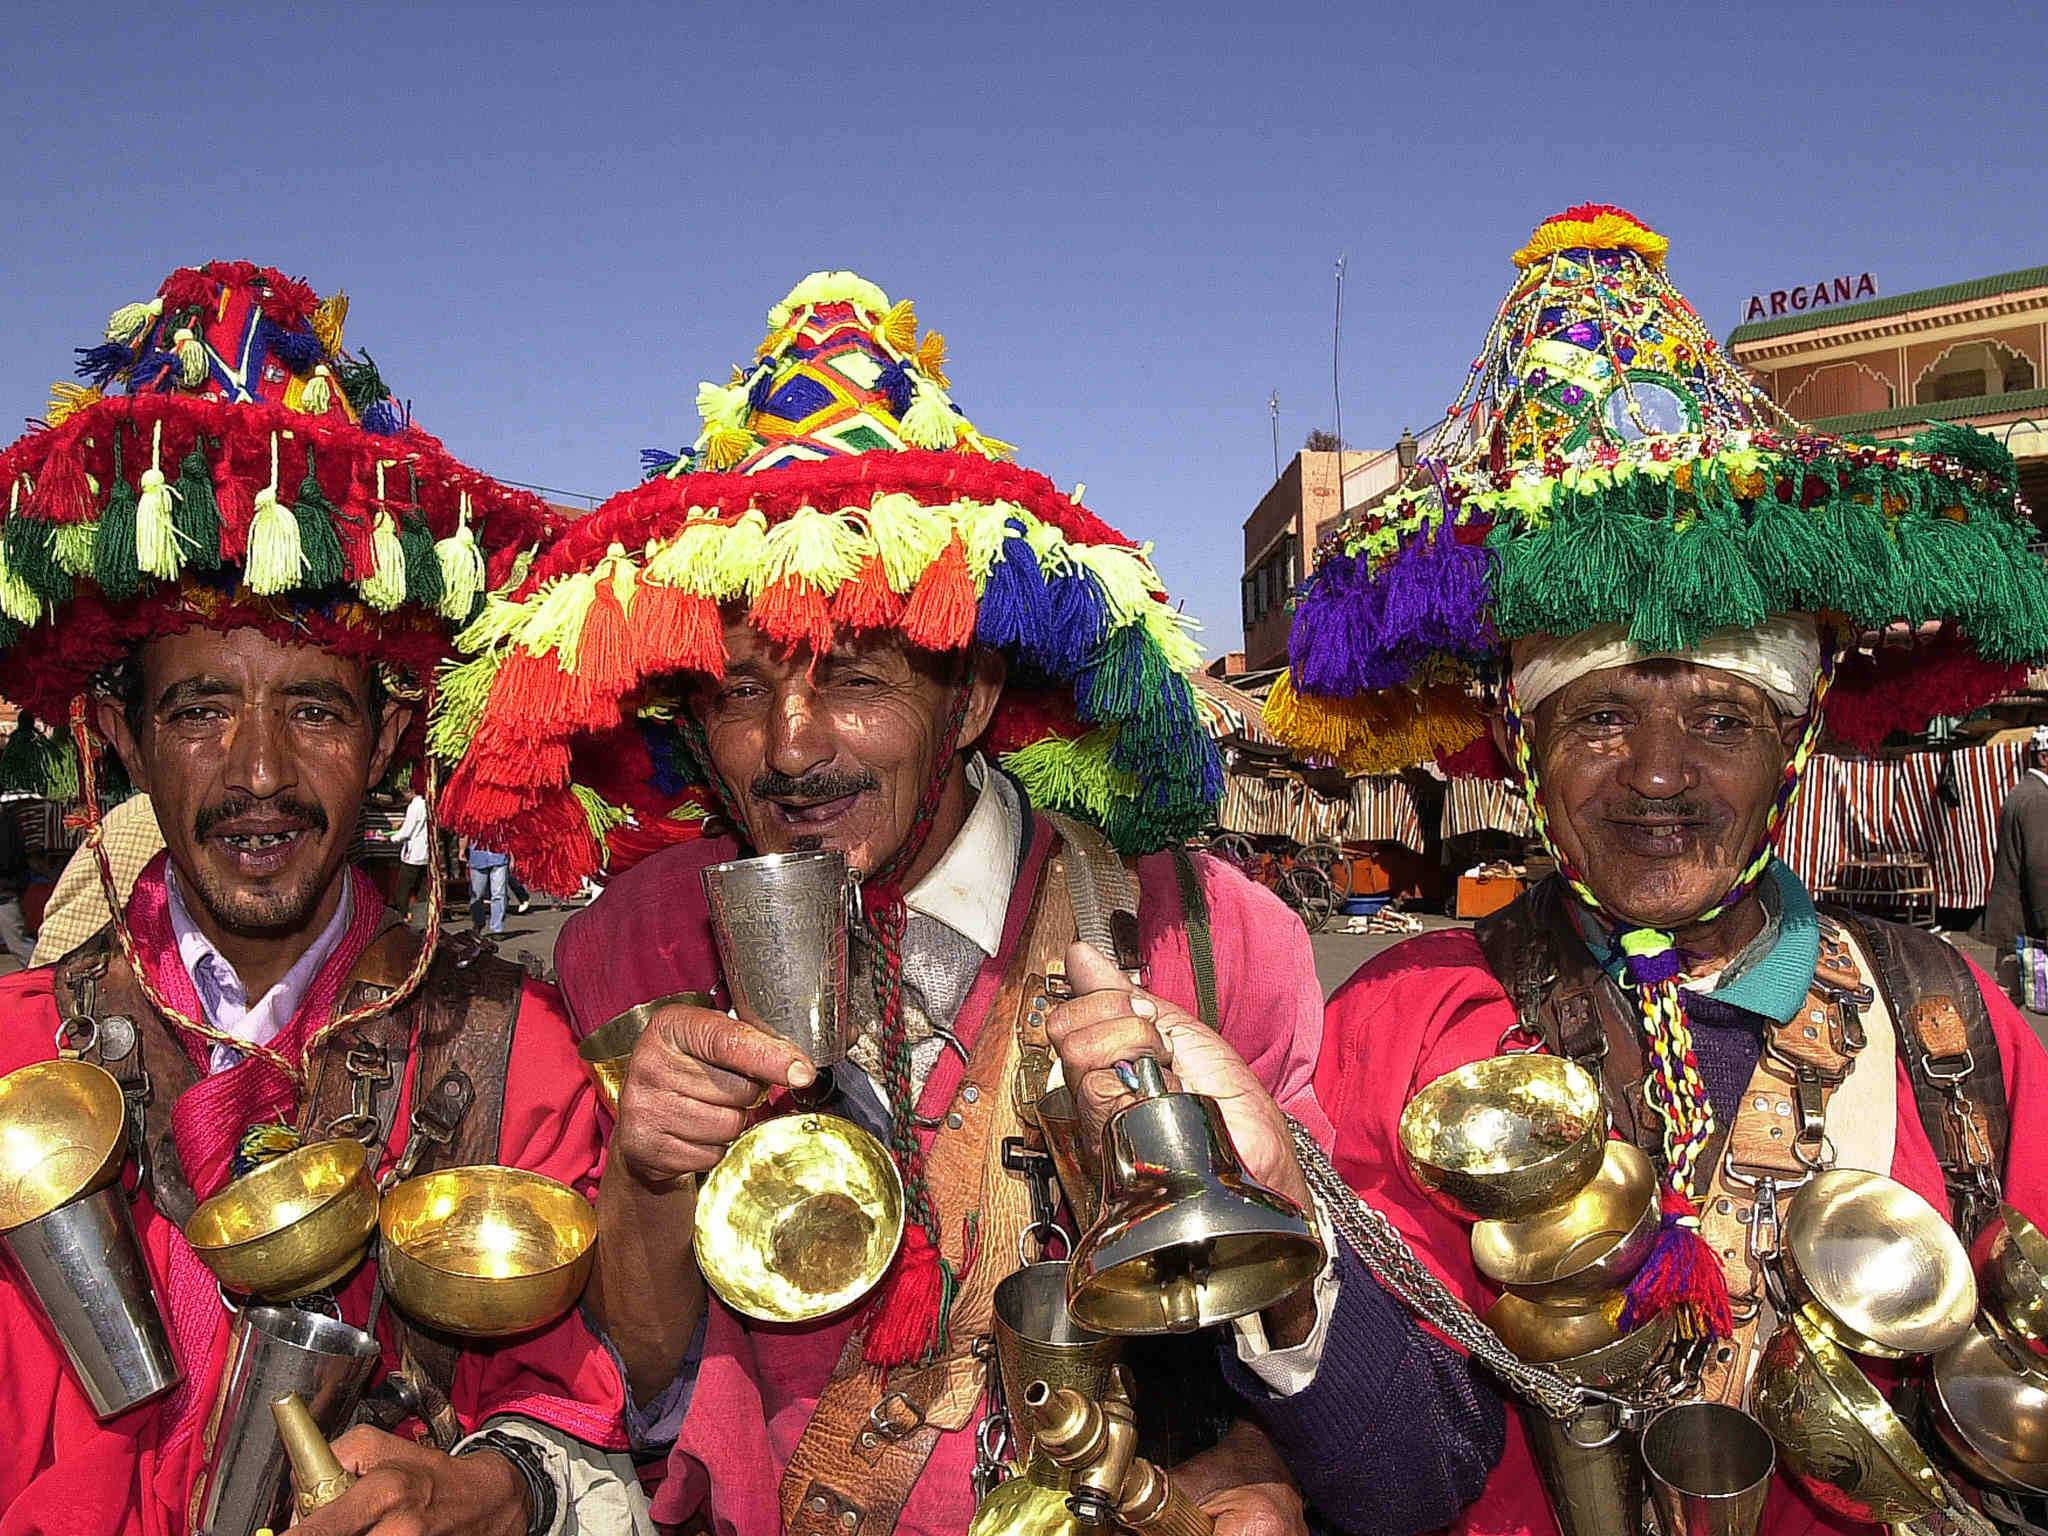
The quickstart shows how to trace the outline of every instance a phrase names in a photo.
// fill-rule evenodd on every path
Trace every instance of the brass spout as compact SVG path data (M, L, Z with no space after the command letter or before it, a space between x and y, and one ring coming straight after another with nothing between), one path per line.
M302 1397L296 1392L288 1392L272 1400L271 1411L291 1465L296 1493L296 1513L302 1518L335 1501L353 1485L356 1477L341 1466L332 1448L319 1429Z

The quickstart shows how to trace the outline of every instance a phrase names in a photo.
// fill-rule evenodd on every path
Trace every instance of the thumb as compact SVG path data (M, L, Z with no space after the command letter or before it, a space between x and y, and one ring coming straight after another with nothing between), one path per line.
M1133 992L1133 985L1108 957L1091 944L1077 940L1067 946L1064 958L1067 979L1072 992L1077 995L1100 991Z

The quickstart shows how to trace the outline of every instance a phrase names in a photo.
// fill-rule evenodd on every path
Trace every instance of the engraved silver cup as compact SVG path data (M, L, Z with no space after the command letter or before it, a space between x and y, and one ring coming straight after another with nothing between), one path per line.
M724 975L735 1012L741 1019L792 1043L821 1069L846 1058L858 1029L849 1004L849 928L857 888L841 851L828 849L743 859L711 866L701 872Z

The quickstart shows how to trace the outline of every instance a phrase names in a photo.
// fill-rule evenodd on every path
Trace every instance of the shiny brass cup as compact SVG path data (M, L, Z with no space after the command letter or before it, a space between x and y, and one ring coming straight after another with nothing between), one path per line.
M1937 1406L1936 1427L1948 1448L1973 1475L1991 1484L2035 1494L2048 1494L2048 1373L2022 1340L1989 1312L1977 1318L1970 1332L1933 1358L1932 1377Z
M1999 1222L1979 1281L1986 1302L2036 1355L2048 1353L2048 1236L2011 1205L2001 1205Z
M862 1128L837 1116L802 1111L763 1121L742 1134L703 1179L696 1205L696 1255L707 1282L735 1311L776 1324L811 1321L845 1309L871 1290L886 1272L901 1240L905 1208L900 1175L883 1144Z
M1612 1296L1575 1303L1534 1301L1511 1292L1502 1294L1483 1314L1483 1319L1519 1358L1531 1363L1547 1363L1579 1358L1613 1345L1623 1337L1615 1321L1617 1298Z
M1561 1422L1530 1403L1522 1406L1526 1437L1563 1536L1609 1536L1638 1529L1645 1477L1633 1434L1627 1429L1616 1401L1594 1402L1575 1418ZM1668 1348L1674 1330L1670 1318L1663 1317L1587 1353L1550 1362L1552 1369L1573 1383L1598 1390L1629 1389L1642 1380Z
M551 1322L577 1301L589 1276L597 1230L596 1212L581 1194L543 1175L508 1167L479 1165L438 1171L402 1182L383 1197L379 1216L382 1278L393 1301L413 1317L438 1329L471 1337L494 1337L524 1332Z
M32 1063L0 1078L0 1231L16 1229L117 1178L126 1150L126 1108L119 1082L101 1067L84 1061L59 1059Z
M1400 1141L1414 1177L1441 1205L1466 1220L1520 1220L1572 1199L1600 1169L1608 1122L1597 1084L1585 1070L1565 1058L1533 1053L1484 1058L1433 1080L1410 1101L1399 1124Z
M1793 1298L1819 1329L1849 1351L1888 1359L1937 1352L1963 1336L1978 1308L1977 1288L1967 1254L1949 1222L1916 1192L1880 1174L1839 1168L1819 1173L1792 1195L1782 1220L1783 1265Z
M1779 1446L1785 1465L1823 1507L1854 1520L1878 1524L1917 1521L1946 1506L1949 1496L1941 1475L1892 1408L1844 1350L1802 1309L1783 1322L1765 1349L1754 1385L1752 1411Z
M595 1085L607 1109L616 1116L627 1067L639 1039L656 1013L670 1006L716 1007L709 993L682 990L644 1002L622 1012L588 1034L578 1044L578 1054L585 1071Z
M1564 1204L1520 1221L1481 1221L1472 1229L1471 1248L1478 1269L1497 1285L1534 1302L1587 1303L1624 1289L1647 1260L1660 1230L1660 1212L1655 1171L1646 1154L1628 1142L1612 1138L1605 1143L1601 1167L1590 1182Z
M363 1144L352 1138L303 1145L236 1180L197 1208L184 1229L189 1244L229 1292L269 1301L288 1300L327 1288L344 1278L362 1260L377 1223L378 1197Z

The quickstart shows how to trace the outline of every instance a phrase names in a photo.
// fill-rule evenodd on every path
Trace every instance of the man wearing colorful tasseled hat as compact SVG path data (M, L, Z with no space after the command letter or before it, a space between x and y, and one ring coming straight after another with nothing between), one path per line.
M467 1163L503 1163L594 1189L602 1130L558 1001L494 956L453 954L411 934L349 857L365 791L423 753L426 697L456 629L556 521L544 504L460 465L391 398L370 359L341 350L345 304L271 269L217 262L172 273L153 301L120 309L41 424L0 456L0 691L23 711L0 764L9 786L78 801L115 919L56 962L6 979L0 997L0 1071L79 1051L122 1083L139 1152L133 1220L183 1380L102 1423L17 1273L0 1294L0 1529L168 1535L189 1529L223 1469L217 1406L237 1321L233 1300L181 1231L201 1202L294 1145L351 1136L367 1146L371 1173L396 1177ZM378 1333L372 1413L336 1443L356 1485L298 1527L309 1535L400 1531L523 1533L623 1529L635 1517L624 1440L618 1368L574 1312L517 1340L475 1350L394 1310L372 1258L297 1303ZM122 899L99 814L121 774L153 804L166 847Z
M722 1532L837 1529L842 1509L859 1509L862 1531L961 1532L970 1520L992 1290L1071 1213L1033 1207L1027 1182L1002 1156L1058 1058L1094 1129L1126 1095L1114 1062L1148 1052L1223 1103L1252 1177L1307 1202L1276 1100L1320 1130L1307 1082L1321 1008L1305 934L1268 893L1207 858L1159 852L1207 824L1221 779L1185 674L1196 654L1145 553L977 431L948 398L940 338L918 335L913 311L850 272L810 276L774 308L756 360L698 395L705 428L693 447L568 531L464 639L482 651L444 690L444 736L468 747L442 801L452 825L493 834L536 883L562 892L608 866L606 894L566 928L556 958L577 1024L588 1031L640 1003L719 983L699 869L739 853L836 847L863 876L866 923L855 961L863 1034L834 1077L833 1109L872 1129L900 1167L908 1209L905 1241L875 1298L846 1315L800 1326L757 1326L707 1295L692 1255L694 1174L710 1169L770 1089L810 1087L813 1067L790 1047L711 1009L672 1006L654 1017L632 1058L606 1175L605 1231L590 1302L628 1366L642 1438L678 1444L655 1514L678 1522L698 1509ZM1223 1488L1277 1475L1247 1427L1177 1474L1230 1531L1293 1493ZM1282 1381L1313 1345L1315 1303L1306 1285L1261 1332L1250 1323L1230 1347ZM1096 898L1118 964L1071 938ZM1186 1435L1203 1415L1185 1398L1152 1411L1150 1427ZM1026 1010L1063 953L1074 1002ZM707 806L731 829L691 842Z
M1645 1263L1608 1300L1609 1338L1669 1317L1698 1395L1742 1406L1775 1315L1749 1240L1760 1183L1785 1196L1818 1167L1885 1173L1931 1203L1969 1241L1998 1216L1998 1192L2036 1216L2048 1211L2042 1160L2005 1155L2048 1128L2048 1061L2008 1001L1944 943L1919 931L1817 909L1773 848L1786 808L1822 730L1861 747L1994 699L2048 651L2048 588L2005 454L1981 436L1943 428L1906 447L1845 444L1791 421L1732 367L1664 271L1667 240L1620 209L1582 206L1543 223L1514 259L1518 274L1449 417L1442 454L1328 540L1298 602L1286 674L1267 717L1290 742L1364 773L1435 759L1453 772L1515 771L1558 871L1477 929L1415 937L1369 963L1330 1000L1316 1091L1337 1129L1335 1167L1471 1307L1487 1306L1499 1287L1476 1266L1468 1225L1431 1202L1403 1155L1397 1127L1416 1092L1448 1072L1505 1050L1538 1049L1577 1058L1598 1081L1616 1134L1637 1142L1659 1175L1662 1227ZM1502 1390L1481 1366L1433 1339L1426 1347L1462 1367L1439 1395L1388 1403L1334 1363L1375 1360L1390 1329L1383 1293L1339 1297L1319 1378L1267 1416L1312 1500L1342 1508L1360 1450L1397 1415L1435 1454L1494 1468L1453 1528L1492 1533L1556 1530L1521 1423L1471 1417L1470 1401ZM1779 1474L1762 1527L1773 1536L1861 1529L1841 1496ZM1351 1504L1364 1530L1436 1529L1447 1512L1411 1519Z

